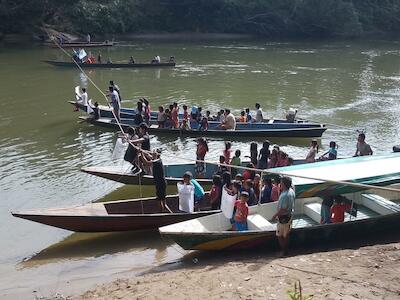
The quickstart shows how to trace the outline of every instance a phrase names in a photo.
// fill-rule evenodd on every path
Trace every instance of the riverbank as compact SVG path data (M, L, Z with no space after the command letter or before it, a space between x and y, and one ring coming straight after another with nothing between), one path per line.
M296 282L300 280L304 295L313 295L313 299L400 299L400 277L398 273L400 266L400 242L382 245L367 246L359 248L289 256L285 258L259 255L253 258L239 256L222 258L219 254L214 258L201 258L193 257L176 270L164 270L129 279L120 279L108 284L101 285L75 298L80 300L95 299L165 299L170 298L179 299L200 298L225 299L289 299L288 290L293 290Z

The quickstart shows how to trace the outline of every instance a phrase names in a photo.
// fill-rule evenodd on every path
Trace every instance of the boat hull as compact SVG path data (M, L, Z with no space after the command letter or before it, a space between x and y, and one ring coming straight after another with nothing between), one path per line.
M52 42L47 42L43 45L54 48L58 48L59 46L63 48L92 48L109 47L113 46L117 43L110 41L106 41L108 42L94 42L90 43L84 42L68 42L57 45L56 43Z
M91 68L89 69L98 68L108 68L106 69L115 68L154 68L171 67L175 67L176 63L174 62L169 62L165 63L137 63L133 64L125 63L95 63L91 64L85 63L78 63L81 68ZM44 60L43 62L59 67L76 67L76 63L63 61Z
M351 222L323 225L294 229L290 232L290 244L294 247L310 245L320 245L327 242L350 240L358 238L369 238L373 235L396 232L400 225L400 213L399 213ZM242 250L272 248L278 248L278 244L275 231L257 231L251 232L246 232L201 233L183 233L177 234L161 232L162 236L172 240L186 250Z
M242 137L260 137L271 138L275 137L288 138L310 138L321 137L327 128L324 126L313 128L277 128L281 124L273 124L270 129L246 129L226 130L210 129L206 131L194 130L187 130L163 128L159 128L156 126L149 126L148 133L153 134L195 137L227 137L231 138ZM91 120L81 116L81 119L89 120L90 123L96 126L119 130L119 127L115 120L110 118L100 118L97 120ZM135 126L132 120L121 119L121 125L125 130L130 127ZM266 125L268 124L261 123L257 125Z

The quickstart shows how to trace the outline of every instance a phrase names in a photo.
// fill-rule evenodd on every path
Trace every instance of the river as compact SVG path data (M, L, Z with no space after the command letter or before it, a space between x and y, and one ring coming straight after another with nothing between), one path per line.
M32 45L10 44L0 46L0 80L3 85L0 104L0 261L0 297L5 299L28 298L35 296L70 295L89 288L94 284L144 271L160 264L180 259L185 251L167 241L162 241L156 233L78 234L11 217L10 211L72 205L101 200L124 199L152 195L152 189L126 186L81 173L80 168L86 166L120 164L111 162L111 153L115 140L114 133L76 122L80 113L74 113L67 101L74 99L74 87L78 85L87 86L90 98L104 103L102 96L77 69L63 69L44 64L40 60L66 58L59 50ZM228 106L237 114L245 107L253 107L255 102L261 103L265 116L282 118L289 107L297 107L299 117L329 124L329 128L320 141L322 150L326 150L330 140L338 142L340 156L354 155L357 135L356 130L366 130L367 140L376 154L390 152L393 145L399 142L400 88L400 43L396 41L369 40L365 41L299 41L277 42L263 41L172 43L127 42L101 51L103 58L111 57L113 62L126 61L131 55L139 62L145 62L158 55L165 59L174 54L177 61L177 68L128 70L102 70L88 71L88 76L103 90L107 89L109 80L113 80L120 86L123 99L149 98L153 108L176 101L181 104L198 105L213 112ZM152 146L162 148L165 163L178 161L182 158L194 158L195 140L169 137L151 137ZM310 140L305 139L273 140L294 158L305 157ZM213 139L209 142L210 152L206 158L216 160L222 151L223 140ZM242 155L249 155L249 140L234 140L232 149L242 149ZM135 100L124 100L123 107L135 107ZM92 51L97 57L98 50Z

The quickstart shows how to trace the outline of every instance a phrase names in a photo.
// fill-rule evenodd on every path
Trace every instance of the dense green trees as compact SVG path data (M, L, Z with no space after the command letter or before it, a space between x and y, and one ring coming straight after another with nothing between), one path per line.
M395 33L400 31L400 0L233 0L116 0L112 1L96 0L0 0L0 33L14 33L31 32L37 26L44 23L55 25L58 29L79 33L91 32L93 34L116 33L171 32L209 32L232 33L248 33L274 37L308 36L315 37L346 36L359 36L366 33L377 32Z

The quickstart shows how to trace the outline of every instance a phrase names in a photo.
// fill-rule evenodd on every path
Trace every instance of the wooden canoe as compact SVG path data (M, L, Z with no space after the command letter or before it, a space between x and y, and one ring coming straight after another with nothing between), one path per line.
M365 237L370 239L373 234L397 232L400 225L400 206L395 202L376 194L365 192L344 195L358 205L356 210L352 214L346 213L344 222L340 223L320 225L321 198L312 198L296 199L290 241L291 246L319 245L337 240L353 239ZM251 207L249 209L248 224L249 230L240 232L228 230L231 226L229 219L220 213L162 227L159 230L162 236L174 241L184 249L189 250L231 250L254 249L265 249L269 247L278 247L276 235L276 223L270 220L277 209L277 202L273 202Z
M275 124L279 123L290 124L294 124L290 126L296 127L309 128L317 128L321 127L321 124L302 119L297 119L293 122L289 122L283 119L263 119L263 123ZM124 119L134 119L136 113L136 109L122 108L120 110L120 117ZM110 118L114 117L111 110L109 106L99 105L100 116L103 117ZM87 111L87 106L79 102L75 101L67 101L72 105L77 106L82 111L86 113ZM157 120L157 112L152 110L151 115L151 120ZM183 119L183 115L181 112L179 115L179 119ZM89 100L90 105L93 107L93 100ZM220 122L212 122L218 124Z
M160 207L160 203L154 198L147 198L115 201L94 203L90 203L85 205L60 208L54 208L42 209L19 212L12 212L13 216L43 224L68 230L78 232L101 232L128 231L157 229L158 227L219 212L218 210L210 210L207 193L198 212L190 213L183 212L178 210L178 198L176 195L172 196L167 196L167 205L174 213L163 212Z
M135 173L131 173L131 164L124 168L111 166L107 167L87 167L81 168L81 171L93 175L118 182L126 184L139 185L137 184L146 185L153 185L153 177L150 175L141 175L140 177ZM168 164L164 165L164 169L166 180L169 185L174 185L182 180L183 174L188 171L195 175L195 163L182 163L180 164ZM213 175L217 170L217 166L214 164L205 164L206 167L205 178L197 178L198 181L203 184L211 184ZM306 163L304 159L294 159L294 165ZM245 166L248 162L244 161L241 165ZM238 173L242 173L239 169Z
M133 63L135 64L127 63L78 63L80 67L85 68L108 68L106 69L115 68L154 68L171 67L175 67L176 63L174 62L162 62L160 63ZM76 67L76 63L69 61L42 60L44 61L43 62L59 67Z
M310 138L321 137L323 133L327 130L326 126L322 124L318 127L312 128L314 127L297 126L292 123L238 123L235 130L227 130L217 129L219 122L210 122L208 131L194 130L184 130L172 128L160 128L156 125L152 124L147 131L151 134L160 135L171 135L195 137L227 137L231 138L254 137L258 137L271 138L275 137L286 138ZM120 129L115 119L102 117L96 120L85 117L80 117L80 119L85 120L96 126L108 128L115 130L119 130ZM135 127L138 125L131 119L121 119L121 125L124 129L124 130L130 127Z
M60 44L61 47L64 48L89 48L108 47L115 46L116 42L110 41L104 41L102 42L90 42L92 43L84 42L65 42ZM58 48L57 44L56 44L53 42L45 42L44 45L50 47L54 48Z

